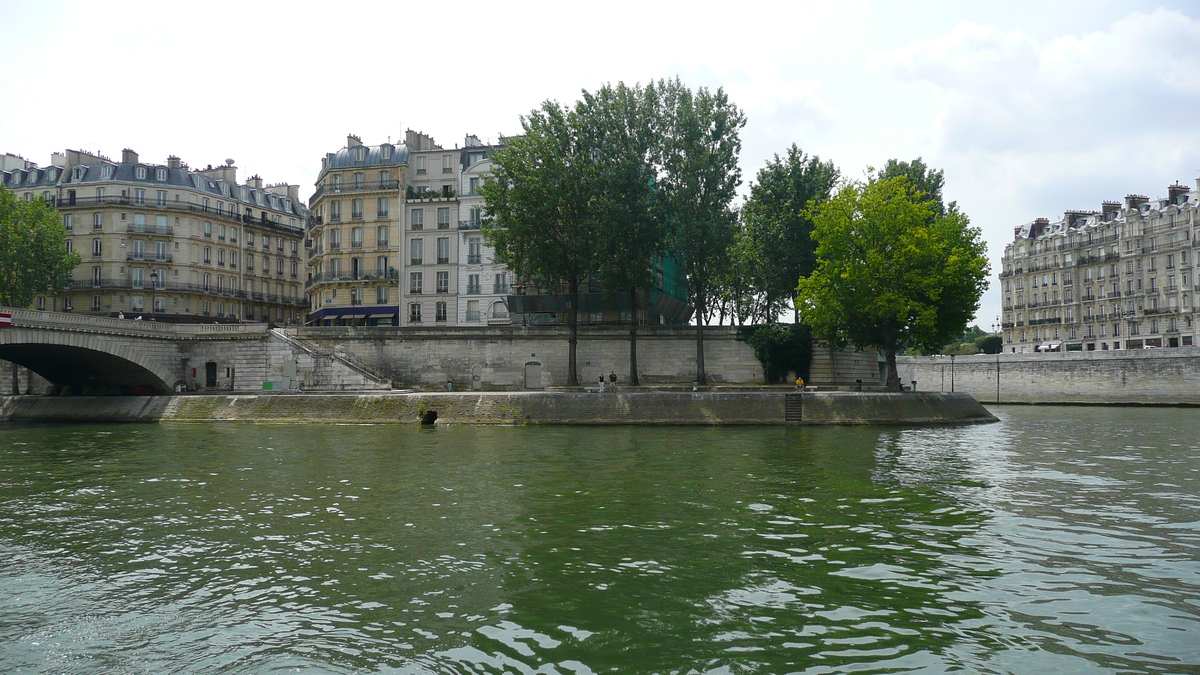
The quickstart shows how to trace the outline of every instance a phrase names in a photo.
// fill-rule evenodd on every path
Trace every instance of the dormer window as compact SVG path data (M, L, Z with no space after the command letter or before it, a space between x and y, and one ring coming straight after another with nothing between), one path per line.
M78 166L73 168L72 175L72 181L82 181L86 167Z
M203 188L203 181L200 174L192 174L192 179L193 185L197 188Z
M147 171L145 167L138 166L135 170L135 177L140 180L141 179L145 179L147 175Z
M389 145L382 145L381 148L381 158L384 160L390 160L392 156L392 152L393 148Z
M240 199L243 201L249 201L249 190L245 187L241 187L239 191L240 195Z
M156 180L161 181L167 181L167 170L164 168L156 168Z
M356 161L364 161L367 156L367 148L363 146L360 146L355 149L355 157Z

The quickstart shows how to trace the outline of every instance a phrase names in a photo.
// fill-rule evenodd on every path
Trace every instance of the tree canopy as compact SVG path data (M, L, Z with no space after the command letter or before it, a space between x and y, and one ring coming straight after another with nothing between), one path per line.
M851 343L860 348L882 350L887 361L888 390L900 391L895 358L897 350L906 347L935 348L962 334L978 307L981 294L986 287L989 267L979 229L970 227L967 217L952 207L940 215L935 205L903 175L849 184L813 213L813 236L817 243L817 267L809 277L800 279L798 300L804 321L812 326L815 336L829 339L835 344Z
M812 224L810 206L819 205L829 198L840 176L840 172L831 161L822 162L819 157L805 154L796 144L792 144L783 159L777 154L758 172L756 181L751 186L750 197L742 210L744 236L739 238L739 255L761 296L764 321L774 321L787 306L793 304L796 285L800 277L809 275L816 268L816 245L811 237Z
M8 189L0 186L0 305L23 308L29 306L38 294L59 289L67 285L72 271L81 261L80 255L66 250L66 231L60 215L40 198L24 201L20 200Z

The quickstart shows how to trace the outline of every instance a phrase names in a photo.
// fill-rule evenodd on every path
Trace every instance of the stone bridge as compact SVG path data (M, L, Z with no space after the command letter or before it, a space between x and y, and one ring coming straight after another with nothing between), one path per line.
M261 323L235 324L172 324L0 307L0 313L11 314L11 325L0 325L0 359L24 367L55 385L70 386L76 394L88 389L111 393L168 393L181 386L189 390L204 389L242 391L262 390L267 382L271 388L326 390L374 389L390 388L390 384L345 358L299 342L282 331Z

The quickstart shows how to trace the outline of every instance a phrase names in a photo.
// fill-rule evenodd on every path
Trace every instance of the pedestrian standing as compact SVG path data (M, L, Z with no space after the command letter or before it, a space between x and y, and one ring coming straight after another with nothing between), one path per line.
M599 373L599 393L604 393L605 389L605 377L603 373Z
M609 387L611 391L615 392L616 389L615 386L617 379L617 375L616 377L615 371L611 371L609 377Z

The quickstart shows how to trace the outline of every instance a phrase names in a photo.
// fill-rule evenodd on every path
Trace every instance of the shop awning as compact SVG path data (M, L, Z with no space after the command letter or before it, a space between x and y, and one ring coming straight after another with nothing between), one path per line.
M397 314L371 314L367 317L371 319L390 318L394 318Z

